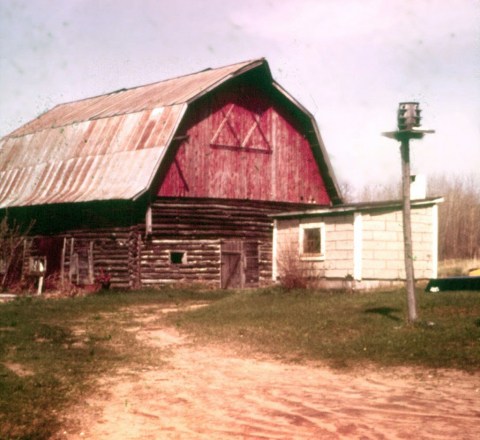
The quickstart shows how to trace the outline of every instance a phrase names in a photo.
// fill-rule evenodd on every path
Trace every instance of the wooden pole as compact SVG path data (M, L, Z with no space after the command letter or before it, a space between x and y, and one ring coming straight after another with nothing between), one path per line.
M418 319L417 312L413 259L412 233L411 228L410 184L410 164L409 137L405 136L401 141L402 176L403 220L404 250L405 269L408 310L408 320L411 324Z

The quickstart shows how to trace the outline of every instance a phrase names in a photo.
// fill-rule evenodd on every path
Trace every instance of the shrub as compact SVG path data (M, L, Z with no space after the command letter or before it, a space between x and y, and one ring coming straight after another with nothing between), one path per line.
M308 272L302 263L298 255L298 251L293 243L289 243L281 248L279 251L279 256L277 259L277 263L279 278L281 286L288 290L293 289L305 289L309 283L309 279Z

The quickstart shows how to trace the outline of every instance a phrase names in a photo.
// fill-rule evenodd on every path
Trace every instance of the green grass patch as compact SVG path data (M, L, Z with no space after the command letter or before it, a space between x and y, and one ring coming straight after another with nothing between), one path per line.
M98 377L105 374L114 374L119 367L139 367L158 366L162 364L162 350L143 346L137 342L134 332L128 330L141 324L135 321L143 310L146 315L163 303L185 303L191 300L209 300L221 297L223 293L209 291L165 289L161 291L145 291L133 293L114 292L72 299L49 299L25 298L0 305L0 439L49 439L60 428L63 415L69 407L91 391Z
M184 313L171 319L178 325L199 337L224 343L240 345L287 360L296 361L322 361L336 367L351 367L362 364L377 364L383 366L422 366L432 368L455 368L470 371L478 370L480 366L480 292L446 292L437 294L418 292L418 308L421 321L414 326L408 325L406 318L406 296L403 290L385 293L379 292L349 294L308 291L283 291L279 289L268 289L256 291L236 293L206 308Z

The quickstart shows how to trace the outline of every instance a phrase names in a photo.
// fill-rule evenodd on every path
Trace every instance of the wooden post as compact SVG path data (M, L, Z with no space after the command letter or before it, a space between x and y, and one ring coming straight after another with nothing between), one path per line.
M60 277L61 287L63 291L65 287L65 265L66 251L67 243L67 239L66 235L63 239L62 253L61 258L61 273Z
M94 282L94 254L93 256L94 248L94 242L93 240L89 242L88 255L88 280L89 284L93 284Z
M69 263L69 282L72 283L73 281L73 277L77 272L77 285L78 283L78 257L75 261L74 252L74 237L71 237L70 242Z
M393 132L385 132L381 135L397 140L401 142L402 180L403 218L404 252L405 265L406 285L408 305L408 320L411 324L418 319L417 312L413 259L412 233L411 228L410 182L410 160L409 143L410 139L422 139L425 133L434 133L434 130L425 129L420 127L420 111L418 102L400 102L397 114L397 120L398 130Z
M401 140L402 179L403 218L404 252L406 280L406 284L408 308L408 320L411 324L418 319L417 312L415 288L414 270L413 263L413 249L412 242L411 219L410 192L410 164L409 141L409 137L405 136Z

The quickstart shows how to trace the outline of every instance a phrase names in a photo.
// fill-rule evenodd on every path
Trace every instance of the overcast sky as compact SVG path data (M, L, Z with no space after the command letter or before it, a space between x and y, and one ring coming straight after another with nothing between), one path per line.
M368 183L388 183L400 177L399 144L381 136L381 132L395 129L398 102L417 99L423 111L423 124L437 132L411 144L413 173L480 173L480 0L153 0L0 0L0 137L6 134L57 104L109 92L120 88L137 86L197 71L262 57L267 59L275 79L315 115L339 183L349 182L356 189Z

